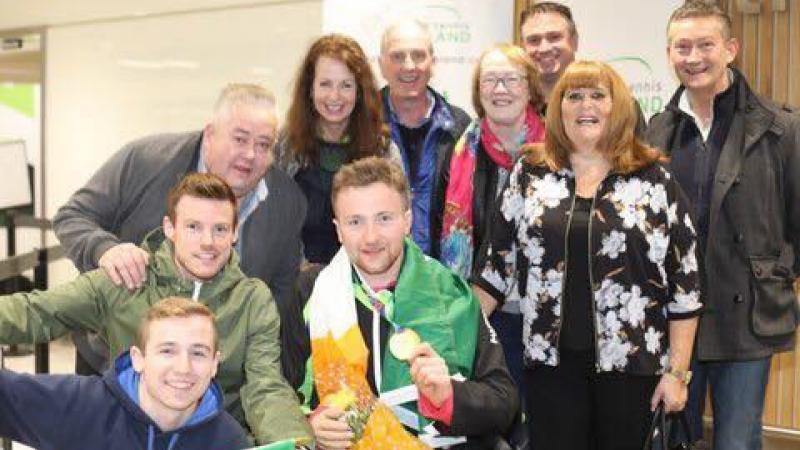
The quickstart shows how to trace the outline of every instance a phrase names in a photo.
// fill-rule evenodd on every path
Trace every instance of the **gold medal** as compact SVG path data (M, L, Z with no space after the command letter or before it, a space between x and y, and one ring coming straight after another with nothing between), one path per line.
M406 328L394 333L389 340L389 349L393 356L399 360L405 361L409 359L415 347L421 343L421 338L416 332L408 328Z

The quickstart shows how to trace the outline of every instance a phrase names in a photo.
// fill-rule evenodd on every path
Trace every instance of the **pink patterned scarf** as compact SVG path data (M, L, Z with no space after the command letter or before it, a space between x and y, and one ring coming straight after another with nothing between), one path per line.
M455 272L467 279L470 274L474 254L473 221L473 198L474 194L473 181L479 144L496 165L504 169L510 171L519 154L519 148L524 144L544 141L544 123L533 107L528 106L525 113L525 121L518 138L518 145L513 151L507 152L489 127L487 119L473 121L456 144L450 163L449 182L446 190L442 232L440 243L440 261Z

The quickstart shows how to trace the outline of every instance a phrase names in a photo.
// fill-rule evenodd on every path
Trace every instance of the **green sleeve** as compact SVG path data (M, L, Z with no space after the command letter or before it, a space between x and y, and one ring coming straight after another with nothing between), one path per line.
M255 288L248 301L252 312L248 315L247 340L244 368L246 381L240 392L247 423L259 444L265 444L289 438L300 438L311 439L312 434L295 393L282 376L280 358L279 318L274 300L268 290Z
M36 291L9 295L0 297L0 342L8 344L23 343L45 343L64 335L70 331L77 330L99 331L104 321L106 309L102 292L104 284L110 283L104 274L98 271L93 271L79 276L74 280L45 291Z

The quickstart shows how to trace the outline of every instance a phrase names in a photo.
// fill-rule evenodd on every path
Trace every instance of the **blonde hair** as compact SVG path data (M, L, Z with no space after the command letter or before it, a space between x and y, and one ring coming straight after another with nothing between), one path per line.
M338 194L344 189L354 187L366 187L376 183L383 183L402 195L404 211L408 209L410 204L410 193L405 174L398 164L384 158L372 156L355 161L341 167L334 177L332 184L331 197L333 208L335 212Z
M200 303L186 298L178 297L166 297L151 306L144 317L139 326L136 338L136 345L144 354L149 334L150 328L150 324L158 320L173 318L207 317L212 324L213 334L213 350L216 351L218 347L218 332L215 317L212 311L206 306Z

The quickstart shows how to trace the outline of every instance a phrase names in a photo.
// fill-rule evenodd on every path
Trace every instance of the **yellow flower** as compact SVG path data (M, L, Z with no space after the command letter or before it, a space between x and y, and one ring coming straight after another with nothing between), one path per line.
M355 394L352 390L345 386L343 386L340 390L333 394L328 395L323 399L322 404L328 406L334 406L344 411L356 403L357 399Z

